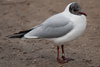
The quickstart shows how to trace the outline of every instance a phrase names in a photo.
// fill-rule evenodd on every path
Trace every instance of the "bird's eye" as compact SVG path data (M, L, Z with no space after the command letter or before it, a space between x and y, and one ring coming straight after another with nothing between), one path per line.
M77 12L79 10L75 9L74 8L74 12Z

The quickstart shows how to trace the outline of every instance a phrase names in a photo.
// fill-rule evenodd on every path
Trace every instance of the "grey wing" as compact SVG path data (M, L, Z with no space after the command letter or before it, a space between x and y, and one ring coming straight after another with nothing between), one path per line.
M27 36L32 37L35 38L33 37L44 38L55 38L63 36L73 29L73 23L62 15L58 15L60 14L56 15L48 19L42 24L28 33L24 36L29 37Z

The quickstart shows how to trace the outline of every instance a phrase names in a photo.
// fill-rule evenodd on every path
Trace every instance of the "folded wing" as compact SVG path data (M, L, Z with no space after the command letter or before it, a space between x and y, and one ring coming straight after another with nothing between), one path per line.
M59 14L55 15L46 20L46 21L39 26L32 30L23 36L26 38L57 38L63 36L68 33L69 33L69 30L70 32L73 28L73 22L72 22L67 18L63 15L62 14Z

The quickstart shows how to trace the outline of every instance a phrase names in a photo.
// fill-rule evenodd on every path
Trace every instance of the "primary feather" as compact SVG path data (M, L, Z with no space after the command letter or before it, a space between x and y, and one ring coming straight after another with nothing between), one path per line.
M27 33L33 29L28 29L30 30L21 31L17 33L15 33L11 35L7 36L10 38L21 38Z

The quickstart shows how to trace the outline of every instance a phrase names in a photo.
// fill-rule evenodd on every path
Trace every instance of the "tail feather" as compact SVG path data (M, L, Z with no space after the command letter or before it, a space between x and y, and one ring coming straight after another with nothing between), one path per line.
M28 29L30 30L21 31L17 33L15 33L11 35L10 35L6 37L13 38L20 38L24 37L25 34L32 30L33 29Z

